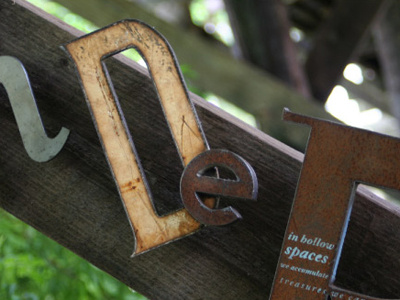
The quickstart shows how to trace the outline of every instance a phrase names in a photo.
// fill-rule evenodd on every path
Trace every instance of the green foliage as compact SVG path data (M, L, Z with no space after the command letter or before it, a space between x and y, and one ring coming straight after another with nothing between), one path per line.
M27 0L31 3L45 11L50 14L62 20L68 24L86 33L89 33L99 28L94 24L78 15L73 13L64 7L57 3L47 0Z
M0 209L0 299L21 300L39 300L100 299L145 300L146 298L133 291L115 279L56 243L4 211Z
M204 93L203 98L207 100L209 102L234 116L240 119L246 123L254 127L257 127L257 122L254 116L250 114L233 104L211 93Z
M195 25L199 26L203 26L211 16L204 2L204 0L192 0L190 4L190 9L192 21Z
M228 14L224 8L222 0L218 1L214 0L191 0L189 8L191 17L193 24L204 28L205 31L213 36L228 46L232 46L234 43L234 37L230 26Z

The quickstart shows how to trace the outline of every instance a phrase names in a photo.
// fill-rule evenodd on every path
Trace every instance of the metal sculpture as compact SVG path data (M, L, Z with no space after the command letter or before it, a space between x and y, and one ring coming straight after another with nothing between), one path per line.
M106 67L102 61L104 57L110 56L129 48L134 47L139 51L146 61L153 80L169 127L183 165L188 165L195 157L210 149L192 103L189 98L187 90L175 57L171 48L165 39L151 27L139 21L133 20L123 20L66 44L65 48L76 65L92 116L120 194L135 234L136 240L134 255L141 253L192 233L199 229L201 224L193 218L187 210L183 209L164 216L159 216L154 212L150 191L130 134L127 127L110 79L106 71ZM209 199L207 203L208 207L214 207L215 200Z
M400 190L400 140L395 138L331 122L295 114L285 109L283 119L312 127L291 213L284 240L280 258L278 264L270 300L297 299L320 300L324 299L369 300L378 300L379 298L370 297L339 288L334 285L336 270L338 266L342 247L353 204L356 187L360 183Z
M48 137L44 128L37 106L35 98L32 91L27 73L22 63L16 58L9 56L0 56L0 82L5 88L8 95L15 118L20 132L24 147L30 158L38 162L47 162L56 156L63 147L69 135L69 130L63 127L55 138Z

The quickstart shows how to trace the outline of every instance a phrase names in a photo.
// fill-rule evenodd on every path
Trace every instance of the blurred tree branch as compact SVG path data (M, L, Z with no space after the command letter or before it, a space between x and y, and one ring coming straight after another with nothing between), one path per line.
M248 61L265 70L295 89L304 96L310 96L307 80L305 76L301 65L298 60L297 50L289 34L291 25L287 15L286 6L279 0L253 1L229 0L225 0L231 23L237 43L238 53L239 57Z
M380 15L374 27L373 31L376 42L376 47L382 70L382 76L390 99L391 107L391 112L397 119L400 124L400 59L399 55L400 51L400 2L391 0L387 4L385 10Z

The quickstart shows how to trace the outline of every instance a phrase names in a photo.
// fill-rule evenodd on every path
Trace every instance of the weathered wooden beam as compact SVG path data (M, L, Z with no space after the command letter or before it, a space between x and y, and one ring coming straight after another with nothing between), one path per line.
M286 85L275 79L266 72L243 61L234 59L227 49L222 49L194 34L183 29L161 20L145 10L139 5L127 0L88 0L84 1L74 0L55 0L60 4L89 20L98 26L102 27L122 19L129 18L139 19L153 26L162 33L173 46L180 64L188 65L198 74L187 81L200 90L212 92L228 100L256 117L260 125L261 130L299 149L304 149L304 141L307 135L302 129L290 129L282 123L280 118L282 106L290 107L295 111L324 118L333 118L325 112L322 106L313 102L290 89Z
M352 1L338 0L330 15L317 33L314 41L314 45L308 55L306 66L306 72L309 78L312 95L319 101L324 102L339 79L346 65L348 64L355 53L360 42L364 37L385 1L381 0L356 0Z
M303 68L298 59L297 50L289 34L291 25L287 15L286 7L281 0L253 1L225 0L225 3L241 58L247 60L278 78L306 97L310 96L308 84Z
M73 65L59 46L71 40L80 33L20 0L0 2L0 55L17 56L27 68L47 132L56 134L61 126L72 130L66 146L54 160L42 164L32 161L24 151L6 94L0 89L0 120L2 127L0 134L0 206L134 289L152 299L267 299L270 290L301 165L302 155L278 141L224 113L191 94L211 148L223 148L234 151L250 162L258 176L260 188L258 202L238 202L234 204L244 219L228 227L208 227L191 236L131 259L134 241L130 227L111 175L81 90ZM168 132L152 82L142 68L122 57L107 59L107 65L139 155L155 199L158 211L164 213L181 206L178 187L182 168L171 138ZM365 193L356 200L337 276L337 285L359 292L395 299L400 293L398 250L400 246L400 209Z

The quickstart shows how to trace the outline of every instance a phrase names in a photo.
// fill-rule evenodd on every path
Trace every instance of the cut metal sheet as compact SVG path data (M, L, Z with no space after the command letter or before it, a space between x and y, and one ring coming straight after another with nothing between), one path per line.
M169 242L191 234L200 228L201 224L190 215L186 209L182 209L163 216L158 216L154 210L151 192L149 188L145 174L135 149L134 143L128 129L114 89L103 59L129 48L135 47L146 61L151 77L154 82L165 117L183 165L188 165L192 159L209 149L207 141L193 105L190 99L177 61L172 49L163 36L151 27L138 20L123 20L68 43L64 47L76 65L82 87L106 156L136 238L135 249L133 255L145 252ZM214 207L215 200L211 198L207 201L207 206Z
M238 155L227 150L209 150L199 155L191 161L182 174L181 183L181 192L182 200L186 208L195 219L203 224L210 225L227 225L241 218L239 212L230 206L222 209L213 209L206 206L201 199L199 193L208 195L225 197L241 199L256 200L258 191L258 184L256 175L251 165ZM205 175L206 172L216 167L222 169L226 169L233 173L235 178L227 179L212 177Z
M20 132L24 147L30 158L38 162L45 162L50 160L56 156L63 147L69 135L69 130L63 127L55 138L48 137L44 128L31 87L27 73L22 63L16 58L9 56L0 56L0 82L5 88L7 92L15 118Z
M334 285L336 272L340 259L341 251L347 228L352 208L357 185L363 183L375 186L400 190L400 143L399 139L344 125L295 114L285 110L283 119L312 127L291 213L286 232L276 273L270 300L302 299L313 300L333 299L360 300L375 300L379 299L339 288Z
M152 196L145 174L136 151L133 139L128 129L113 86L105 65L103 59L129 48L135 47L141 54L146 61L157 91L164 114L166 120L170 130L183 166L187 165L195 156L209 149L207 141L193 105L188 96L187 89L174 54L170 46L163 36L151 27L137 20L123 20L77 39L65 45L65 49L75 63L88 105L106 156L136 238L135 249L133 255L139 254L190 234L197 231L201 226L184 208L160 217L154 210ZM215 205L213 199L209 205Z

